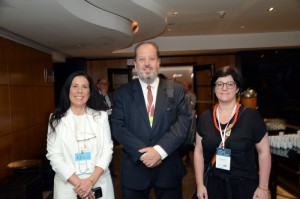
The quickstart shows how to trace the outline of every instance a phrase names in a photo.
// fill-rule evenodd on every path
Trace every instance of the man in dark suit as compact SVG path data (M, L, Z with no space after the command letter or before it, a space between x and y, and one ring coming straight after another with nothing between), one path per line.
M110 125L111 127L111 116L113 105L113 97L112 93L108 91L108 88L109 84L106 78L99 78L96 85L98 90L99 96L98 95L100 103L102 102L101 106L103 110L107 112ZM118 176L118 174L115 170L114 163L113 165L113 161L111 161L109 168L110 168L111 174L114 177ZM113 139L114 145L115 146L118 144L115 139Z
M135 51L134 63L138 78L119 88L116 92L112 117L112 130L114 138L123 146L122 157L121 179L122 187L122 199L147 199L152 188L154 189L155 194L158 199L182 199L182 179L185 173L184 168L179 153L179 148L186 138L191 122L191 114L184 98L185 97L183 86L175 82L172 87L173 98L169 98L168 91L167 80L158 78L158 72L160 65L159 53L157 45L151 42L137 44Z
M113 99L112 92L111 94L108 90L108 82L107 80L103 78L99 78L97 82L97 87L98 91L102 98L103 102L105 106L105 110L107 111L108 115L111 115L111 112L113 104Z

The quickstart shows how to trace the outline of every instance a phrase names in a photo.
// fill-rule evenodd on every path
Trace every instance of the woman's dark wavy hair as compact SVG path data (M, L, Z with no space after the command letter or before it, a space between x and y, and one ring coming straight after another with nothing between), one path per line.
M228 66L224 66L226 67L221 68L215 72L211 80L211 85L214 90L215 86L215 82L216 82L218 78L223 77L227 77L225 76L231 75L233 79L236 84L236 85L239 90L239 92L242 91L243 82L242 77L237 68L232 67Z
M82 71L77 71L73 73L66 79L66 80L62 88L62 90L60 96L59 103L54 112L51 116L50 119L49 123L50 123L51 132L55 132L56 127L59 123L61 119L61 118L65 116L67 111L70 107L70 101L69 94L71 85L74 78L78 76L82 76L86 78L88 80L89 84L90 93L90 97L87 102L87 107L97 110L99 103L97 99L97 95L95 87L92 80L88 74L86 72Z

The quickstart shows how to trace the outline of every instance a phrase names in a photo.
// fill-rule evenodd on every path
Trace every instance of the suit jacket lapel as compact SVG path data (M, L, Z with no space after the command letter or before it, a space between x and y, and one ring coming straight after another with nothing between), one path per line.
M160 80L157 92L156 101L155 106L154 119L152 127L152 130L154 130L158 122L161 115L165 110L167 106L165 105L167 104L169 99L168 98L166 90L166 81L165 81L161 79Z

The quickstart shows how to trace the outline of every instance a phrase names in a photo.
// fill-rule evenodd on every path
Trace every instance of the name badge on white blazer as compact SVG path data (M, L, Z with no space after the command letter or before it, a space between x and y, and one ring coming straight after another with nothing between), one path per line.
M77 175L91 174L93 171L94 167L92 163L92 159L91 152L87 151L82 151L78 153L75 153L76 172L76 176Z

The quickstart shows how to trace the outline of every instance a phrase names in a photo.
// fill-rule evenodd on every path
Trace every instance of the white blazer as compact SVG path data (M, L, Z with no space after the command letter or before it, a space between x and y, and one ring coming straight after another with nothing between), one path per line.
M76 195L73 189L73 185L67 181L76 171L75 157L75 153L78 153L78 142L75 136L75 123L73 114L70 108L61 119L55 130L55 133L51 132L50 126L48 126L47 147L47 152L46 156L50 161L51 166L55 173L54 184L54 199L76 199ZM108 199L114 199L114 192L110 172L108 167L112 159L113 147L107 113L103 111L97 111L87 108L86 111L88 125L87 126L89 132L96 135L90 139L86 139L85 143L89 148L92 155L92 164L103 169L104 173L100 176L99 180L95 183L94 187L102 187L103 198ZM88 178L91 174L85 174L83 175L79 175L79 178Z

